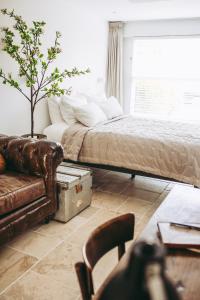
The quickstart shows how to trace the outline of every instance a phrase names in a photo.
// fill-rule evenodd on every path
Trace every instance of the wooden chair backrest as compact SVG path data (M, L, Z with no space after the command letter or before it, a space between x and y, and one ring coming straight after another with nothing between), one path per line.
M84 262L80 262L75 265L76 271L78 278L81 290L83 300L90 300L94 292L92 273L94 267L101 257L114 248L118 246L118 260L125 252L125 242L133 239L134 231L134 227L135 219L134 214L128 213L112 219L106 222L95 229L91 234L86 242L83 247L83 256Z

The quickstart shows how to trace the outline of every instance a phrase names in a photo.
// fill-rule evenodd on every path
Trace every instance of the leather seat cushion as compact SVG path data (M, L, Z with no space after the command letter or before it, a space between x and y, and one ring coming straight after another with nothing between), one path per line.
M41 197L46 195L45 185L43 179L35 176L32 176L19 173L11 172L7 172L0 175L0 216L6 214L35 200Z

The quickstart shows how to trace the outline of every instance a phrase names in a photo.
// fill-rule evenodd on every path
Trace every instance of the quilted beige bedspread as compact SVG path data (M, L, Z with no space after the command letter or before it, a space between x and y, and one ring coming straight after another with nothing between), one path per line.
M200 124L189 124L178 122L171 122L162 120L148 119L130 116L125 116L105 123L92 128L89 128L77 123L66 130L63 136L62 143L64 147L65 158L76 161L86 162L109 165L128 168L133 170L137 170L161 176L175 179L179 181L189 183L200 187Z

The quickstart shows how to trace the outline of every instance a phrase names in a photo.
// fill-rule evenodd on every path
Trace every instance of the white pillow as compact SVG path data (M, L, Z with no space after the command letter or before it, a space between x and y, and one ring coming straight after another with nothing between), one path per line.
M56 96L53 96L48 99L47 98L49 112L50 118L52 124L56 123L63 122L63 119L61 114L59 105L61 100L61 98Z
M78 107L74 107L74 111L76 119L84 125L90 127L91 127L99 123L107 120L106 116L99 106L97 104L93 103L89 103L85 105Z
M102 109L106 116L109 121L111 119L117 117L123 114L123 111L121 106L116 98L112 96L113 97L108 98L108 100L101 102L98 103L99 107Z
M78 98L71 96L62 96L60 104L60 108L62 116L64 120L67 124L71 125L75 123L76 123L76 119L74 113L74 107L78 107L87 104L87 102L85 98Z

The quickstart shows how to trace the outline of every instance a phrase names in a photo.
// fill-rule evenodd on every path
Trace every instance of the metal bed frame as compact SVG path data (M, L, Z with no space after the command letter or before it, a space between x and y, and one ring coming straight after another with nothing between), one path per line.
M158 179L177 182L181 183L181 182L172 178L164 177L158 175L150 174L152 173L147 173L142 171L134 170L122 167L113 166L109 165L99 164L84 162L69 160L63 160L66 162L75 164L93 168L102 169L106 170L119 172L123 173L130 174L132 179L137 175L141 176L150 177L157 179Z

